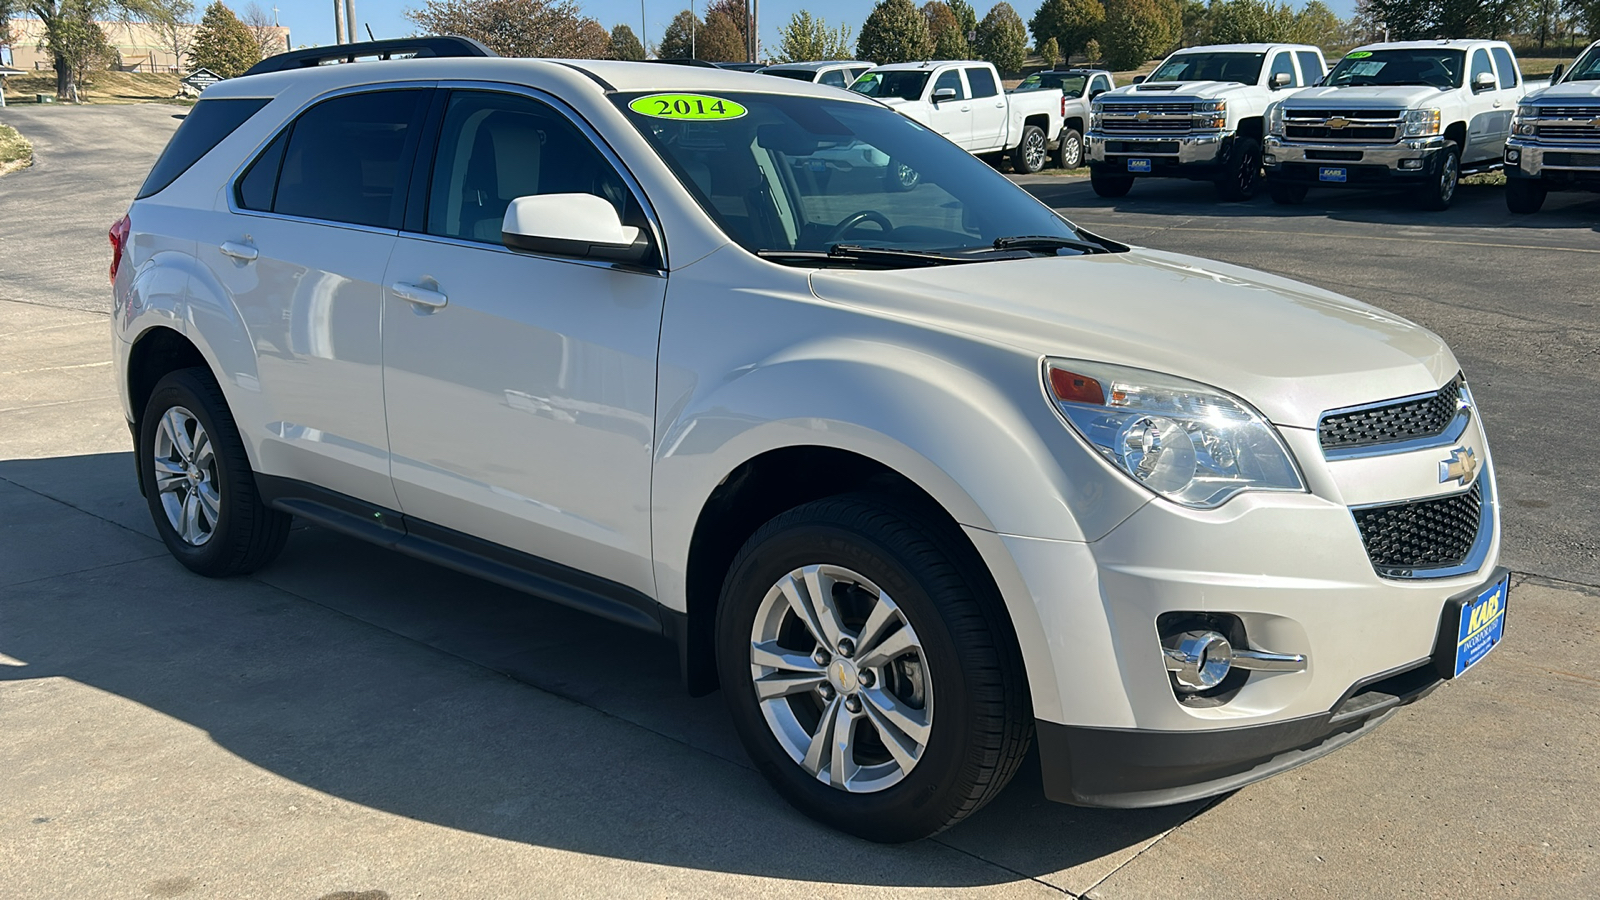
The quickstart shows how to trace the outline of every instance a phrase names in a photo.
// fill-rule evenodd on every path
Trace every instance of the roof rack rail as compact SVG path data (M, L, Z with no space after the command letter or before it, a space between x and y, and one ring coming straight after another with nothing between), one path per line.
M415 58L442 57L494 57L499 55L478 41L470 38L457 36L422 36L418 37L343 44L292 51L275 55L262 60L245 72L245 76L304 68L339 62L353 62L360 58L371 57L386 60L397 56Z

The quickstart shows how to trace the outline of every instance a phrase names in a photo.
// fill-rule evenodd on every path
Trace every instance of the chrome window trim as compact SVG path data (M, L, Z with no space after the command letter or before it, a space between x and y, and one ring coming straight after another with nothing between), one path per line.
M1475 406L1467 380L1459 373L1451 379L1461 379L1461 390L1456 414L1441 434L1389 442L1342 447L1323 448L1324 459L1330 462L1393 455L1446 446L1457 442L1470 424ZM1319 440L1324 422L1331 417L1426 400L1435 396L1448 385L1449 381L1436 390L1363 404L1327 410L1319 415L1316 430Z
M1493 526L1497 505L1494 480L1489 466L1485 465L1473 484L1461 490L1438 495L1358 505L1348 507L1359 538L1360 530L1355 518L1355 512L1369 509L1448 499L1466 494L1481 486L1482 496L1477 534L1464 560L1453 566L1429 568L1382 567L1372 563L1375 572L1380 578L1409 581L1442 579L1475 573L1482 569L1495 539Z
M506 254L522 258L534 258L550 261L663 278L667 277L667 270L643 266L631 266L624 263L542 254L529 251L512 250L503 244L401 230L397 236L402 239L454 246L481 251Z

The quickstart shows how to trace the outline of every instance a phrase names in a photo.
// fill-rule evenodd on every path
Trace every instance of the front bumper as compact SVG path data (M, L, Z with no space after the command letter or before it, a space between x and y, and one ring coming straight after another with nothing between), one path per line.
M1444 139L1439 137L1407 139L1395 144L1366 145L1362 144L1290 142L1280 137L1270 136L1265 141L1263 152L1264 171L1270 180L1327 187L1368 187L1392 184L1404 185L1421 183L1430 179L1434 169L1433 157L1444 144ZM1346 182L1325 182L1320 180L1320 169L1331 166L1347 170Z
M1168 137L1158 136L1109 135L1091 130L1084 138L1085 159L1090 168L1110 174L1140 177L1180 177L1209 179L1221 170L1233 141L1233 132L1212 132ZM1128 171L1127 159L1150 159L1151 170L1147 172Z
M1600 144L1555 144L1514 139L1508 141L1505 152L1505 173L1508 178L1536 178L1550 182L1552 187L1568 186L1575 189L1600 189Z

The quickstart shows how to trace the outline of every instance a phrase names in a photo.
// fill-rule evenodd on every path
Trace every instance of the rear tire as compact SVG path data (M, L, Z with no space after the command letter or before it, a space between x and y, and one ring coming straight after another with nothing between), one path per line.
M1061 133L1057 156L1057 164L1064 169L1074 169L1080 167L1083 162L1083 140L1081 134L1073 128L1064 128Z
M1221 175L1214 182L1220 199L1230 202L1239 202L1253 199L1261 174L1261 145L1255 138L1242 136L1235 139Z
M156 528L173 556L191 571L210 577L224 577L252 572L274 559L285 545L292 516L268 507L259 494L244 446L219 386L207 369L193 368L171 372L158 382L146 406L140 426L139 476Z
M1505 198L1508 210L1513 214L1526 215L1538 212L1547 198L1548 189L1545 184L1535 179L1507 178Z
M716 622L719 676L734 723L752 760L782 796L807 816L874 842L904 842L936 834L974 812L999 793L1014 775L1031 741L1032 721L1026 681L1002 605L973 553L916 515L876 496L852 495L814 501L783 513L759 529L742 548L724 583Z
M1424 209L1430 211L1445 211L1451 206L1456 195L1460 177L1460 149L1454 141L1447 141L1437 155L1437 164L1426 184L1418 189L1417 196L1419 205Z
M1135 179L1130 176L1102 175L1097 171L1091 170L1091 185L1094 191L1099 197L1111 199L1123 197L1129 193Z
M1279 182L1268 180L1268 187L1271 198L1276 204L1285 205L1299 205L1304 201L1308 193L1308 189L1306 185Z
M1026 125L1023 130L1019 143L1012 151L1012 163L1014 171L1021 174L1034 174L1042 170L1048 161L1047 139L1042 129L1033 125Z

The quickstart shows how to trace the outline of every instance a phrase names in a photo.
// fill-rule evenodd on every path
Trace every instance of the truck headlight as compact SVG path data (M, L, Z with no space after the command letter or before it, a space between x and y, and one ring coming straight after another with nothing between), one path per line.
M1192 127L1199 129L1211 129L1222 130L1226 128L1227 119L1226 112L1226 101L1222 100L1200 101L1194 105L1192 115Z
M1284 105L1280 102L1270 105L1267 112L1269 134L1280 137L1284 136Z
M1516 107L1515 117L1519 119L1530 119L1538 117L1538 107L1530 105L1520 104Z
M1102 125L1103 103L1096 101L1091 104L1090 113L1090 122L1089 126L1091 130L1099 130Z
M1151 371L1073 359L1046 359L1043 371L1045 391L1070 427L1113 466L1148 489L1176 503L1193 508L1214 508L1247 490L1304 492L1304 482L1277 430L1243 400L1206 385Z
M1404 137L1421 137L1437 135L1441 133L1440 127L1441 117L1440 110L1436 108L1406 110L1404 117Z

